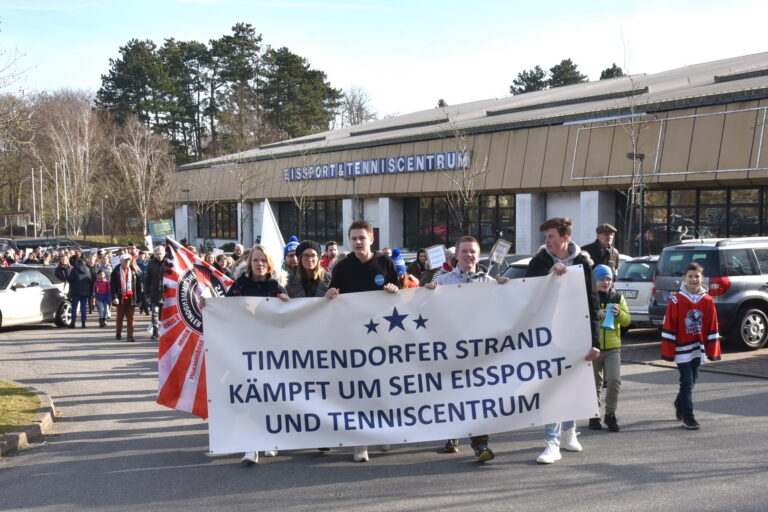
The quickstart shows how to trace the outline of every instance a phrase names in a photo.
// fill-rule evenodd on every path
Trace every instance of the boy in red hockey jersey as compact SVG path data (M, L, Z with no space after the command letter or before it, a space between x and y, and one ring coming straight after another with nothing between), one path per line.
M679 392L674 402L677 419L682 419L684 428L692 430L700 429L700 425L696 420L693 413L692 391L698 377L701 361L721 359L721 351L719 339L717 315L712 297L708 295L701 284L703 277L703 268L698 263L691 263L686 267L683 282L679 292L670 299L666 310L662 332L661 353L662 359L677 363L680 379Z

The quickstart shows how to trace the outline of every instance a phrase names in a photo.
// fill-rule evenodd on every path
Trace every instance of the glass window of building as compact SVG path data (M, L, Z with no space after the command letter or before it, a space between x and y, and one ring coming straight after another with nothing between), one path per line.
M209 205L197 205L197 216L198 236L205 238L238 239L237 210L237 203L231 202L226 203L216 203Z

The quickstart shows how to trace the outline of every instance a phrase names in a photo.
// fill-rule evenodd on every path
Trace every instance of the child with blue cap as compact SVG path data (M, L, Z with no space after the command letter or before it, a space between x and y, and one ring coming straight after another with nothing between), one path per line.
M614 432L620 431L615 414L621 382L620 377L621 353L621 328L630 325L631 317L624 297L613 289L613 270L607 265L599 264L594 267L593 274L597 285L600 308L599 314L601 322L600 336L600 355L592 362L599 407L601 402L601 393L604 379L606 384L604 423L609 431ZM596 430L602 429L600 417L589 419L589 428ZM609 322L612 314L614 322ZM608 315L608 322L604 321Z

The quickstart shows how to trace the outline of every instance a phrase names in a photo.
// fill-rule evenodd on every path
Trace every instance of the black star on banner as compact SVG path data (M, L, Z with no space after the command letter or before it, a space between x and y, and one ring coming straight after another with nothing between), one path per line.
M383 316L383 318L390 322L389 328L388 332L392 330L396 327L398 327L404 330L403 321L408 315L406 314L402 315L398 314L396 307L393 310L393 314L389 316Z
M377 333L377 327L379 324L374 322L372 318L369 323L364 325L368 330L366 334L368 334L372 332Z
M418 319L411 320L416 323L416 328L417 330L420 326L426 329L426 322L429 320L425 318L424 319L420 313Z

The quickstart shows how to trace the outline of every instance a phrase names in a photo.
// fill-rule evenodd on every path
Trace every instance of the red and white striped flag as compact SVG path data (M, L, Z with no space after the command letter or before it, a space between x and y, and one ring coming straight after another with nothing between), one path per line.
M159 379L157 403L173 409L189 412L204 419L208 417L202 313L197 300L200 296L207 297L223 296L232 284L232 280L171 238L166 238L166 264L164 302L161 316L158 367Z

